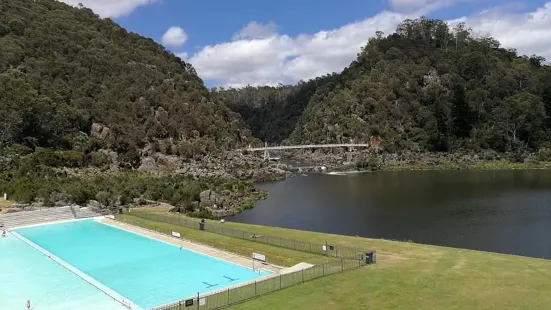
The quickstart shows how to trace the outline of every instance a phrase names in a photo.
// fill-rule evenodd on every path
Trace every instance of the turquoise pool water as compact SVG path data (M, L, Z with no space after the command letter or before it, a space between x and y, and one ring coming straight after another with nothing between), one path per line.
M197 253L91 220L73 222L18 229L18 233L49 252L141 307L149 308L220 289L259 278L271 274L266 271L259 272L208 256Z
M121 305L74 274L12 235L5 238L0 237L0 310L24 310L27 299L31 301L31 309L50 310L72 310L76 309L89 310L105 309L110 310L125 310Z

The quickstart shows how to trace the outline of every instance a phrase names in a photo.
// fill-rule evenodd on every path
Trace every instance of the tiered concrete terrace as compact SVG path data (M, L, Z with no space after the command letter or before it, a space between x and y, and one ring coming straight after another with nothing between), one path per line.
M0 228L11 229L19 227L39 224L53 222L71 220L82 218L89 218L98 216L100 215L85 208L66 206L67 207L45 208L40 210L19 212L0 215Z

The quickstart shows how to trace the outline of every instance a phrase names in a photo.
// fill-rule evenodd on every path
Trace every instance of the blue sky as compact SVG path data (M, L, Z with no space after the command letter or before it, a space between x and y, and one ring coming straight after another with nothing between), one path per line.
M139 7L131 15L114 19L120 24L126 28L158 41L169 27L176 25L182 27L189 36L185 47L177 50L191 53L206 45L210 45L230 40L235 33L252 21L263 23L273 22L278 25L281 32L293 36L303 33L313 33L326 29L333 29L354 21L361 20L375 15L381 11L394 9L387 0L281 0L277 1L237 0L233 1L211 0L192 1L188 0L163 0L152 5ZM427 15L436 18L447 19L470 15L475 12L502 2L497 0L483 0L458 3L445 9L434 12Z
M376 30L391 32L398 22L406 18L414 18L424 14L430 17L450 21L460 18L482 33L490 33L504 43L519 48L520 52L546 54L551 50L551 44L543 46L541 37L551 29L551 5L547 6L544 0L525 0L513 1L491 0L283 0L276 1L242 0L80 0L85 5L105 17L110 17L127 29L166 44L167 48L193 64L199 74L209 86L240 86L248 84L264 84L289 83L342 69L352 61L360 48ZM176 27L172 39L163 41L163 36L170 27ZM62 0L75 5L76 0Z

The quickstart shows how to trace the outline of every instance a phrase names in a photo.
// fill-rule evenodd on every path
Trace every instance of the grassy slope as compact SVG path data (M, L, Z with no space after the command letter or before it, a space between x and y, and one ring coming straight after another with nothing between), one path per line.
M323 278L260 297L251 301L234 306L235 309L280 309L284 308L307 309L487 309L548 309L551 302L551 261L497 254L382 240L343 236L227 222L223 225L262 234L322 243L326 242L377 250L377 265ZM229 238L199 231L190 230L184 233L184 238L209 240L229 250L247 255L254 249L266 252L273 262L288 265L301 261L319 262L319 256L276 248L252 242ZM141 224L160 225L150 222Z

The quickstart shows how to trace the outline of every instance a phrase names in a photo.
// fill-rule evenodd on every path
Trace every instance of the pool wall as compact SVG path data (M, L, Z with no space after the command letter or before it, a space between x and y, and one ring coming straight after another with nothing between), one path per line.
M104 285L72 266L53 254L31 241L21 235L15 231L8 232L15 237L21 240L57 263L68 270L72 272L84 280L121 304L126 307L133 310L143 310L143 308L139 307L116 292L110 289Z

